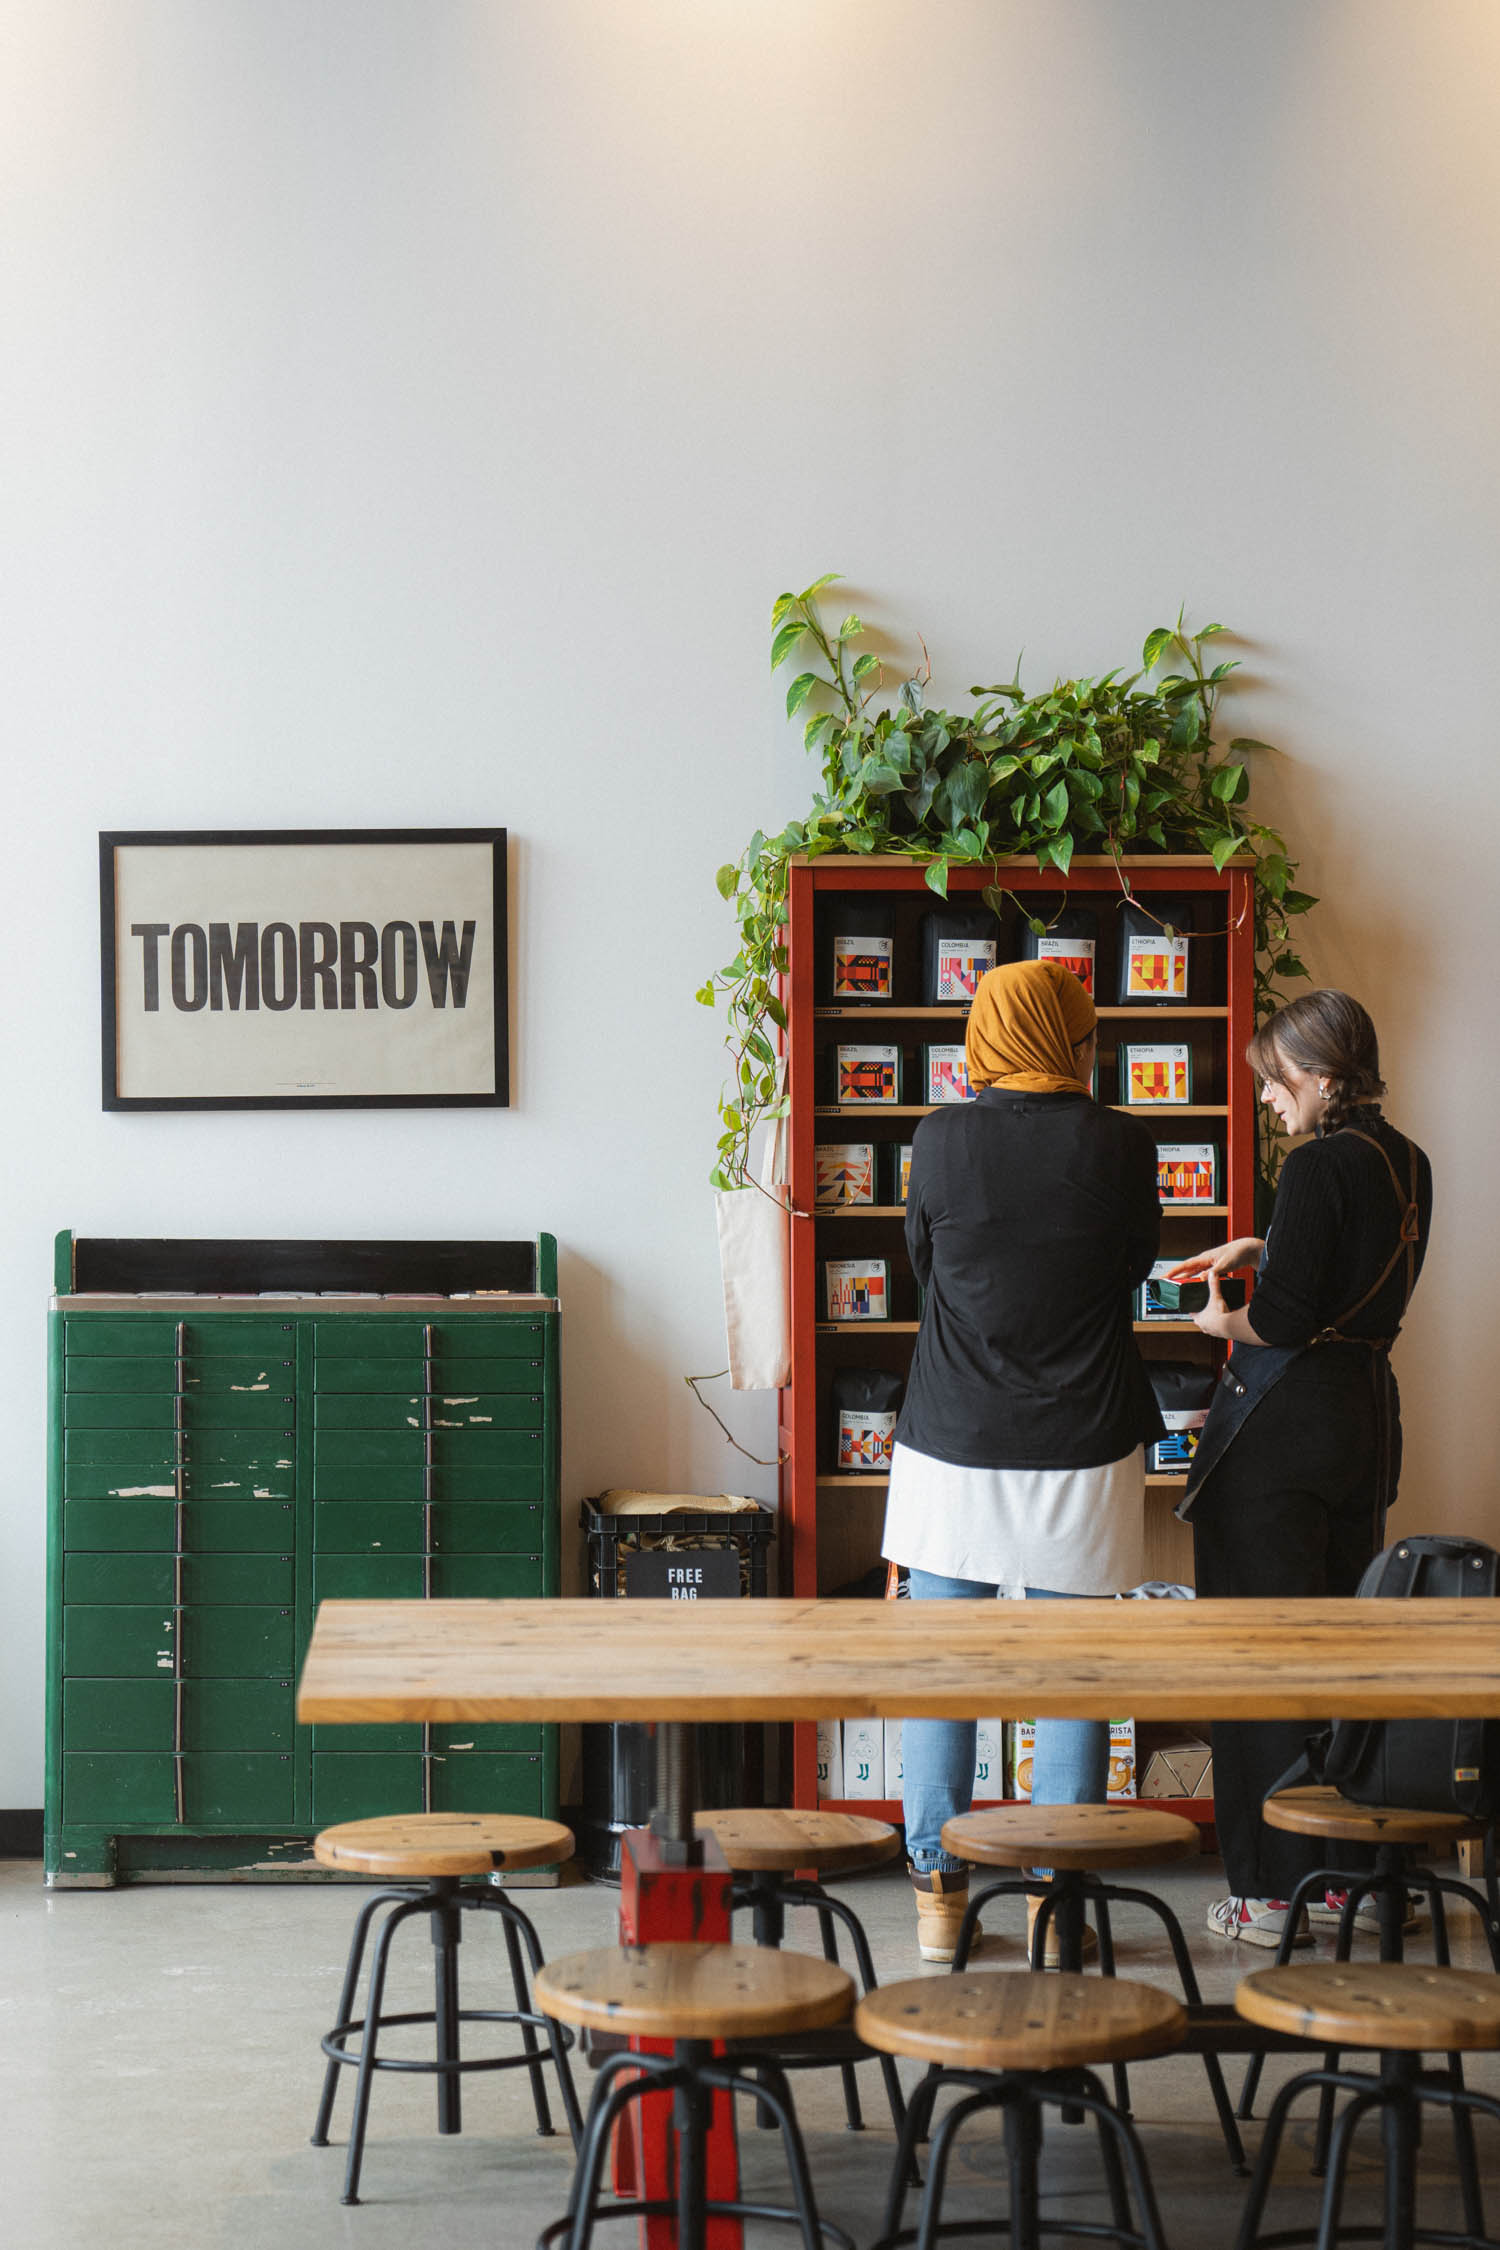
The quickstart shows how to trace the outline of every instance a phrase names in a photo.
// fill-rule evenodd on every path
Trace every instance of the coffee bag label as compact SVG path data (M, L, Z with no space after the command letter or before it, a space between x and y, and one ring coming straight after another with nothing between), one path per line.
M1164 1204L1211 1204L1217 1202L1217 1150L1214 1144L1161 1144L1157 1148L1158 1193Z
M996 941L991 939L953 938L939 936L936 943L936 1002L972 1002L981 977L996 965Z
M844 1408L839 1411L837 1465L841 1472L889 1472L897 1418L897 1413Z
M886 1260L828 1260L825 1265L825 1317L830 1320L883 1321L888 1318L888 1285Z
M1191 1097L1191 1058L1189 1045L1185 1042L1149 1045L1123 1044L1119 1051L1122 1098L1128 1105L1139 1106L1187 1103Z
M821 1204L869 1205L875 1201L874 1182L875 1144L820 1144L815 1147L815 1200Z
M835 934L833 940L833 992L835 998L871 999L890 999L892 991L893 943L890 937Z
M1094 994L1096 941L1091 938L1044 935L1036 939L1036 958L1040 960L1057 960L1076 976L1090 995Z
M926 1050L926 1101L930 1104L940 1104L966 1102L973 1097L968 1075L965 1048L961 1044L929 1046Z
M1125 999L1186 999L1188 986L1189 939L1184 936L1167 936L1159 931L1143 934L1131 933L1127 936Z
M840 1104L873 1103L896 1104L899 1100L900 1048L894 1045L862 1045L838 1045L837 1052L838 1100Z

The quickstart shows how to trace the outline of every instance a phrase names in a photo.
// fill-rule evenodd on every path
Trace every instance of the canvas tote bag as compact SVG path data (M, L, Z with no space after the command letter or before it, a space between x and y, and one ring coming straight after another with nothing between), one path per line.
M760 1185L716 1193L717 1223L723 1285L730 1379L734 1390L781 1389L791 1380L788 1272L789 1220L786 1180L787 1119L777 1117L766 1140Z

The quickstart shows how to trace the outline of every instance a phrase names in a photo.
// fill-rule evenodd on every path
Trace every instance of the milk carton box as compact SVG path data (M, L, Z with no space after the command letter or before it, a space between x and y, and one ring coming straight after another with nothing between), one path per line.
M886 1719L883 1723L884 1763L884 1796L889 1799L900 1799L902 1795L903 1779L902 1741L903 1721L899 1719Z
M844 1795L842 1724L837 1718L817 1721L817 1793L819 1798L841 1799Z
M1110 1799L1133 1798L1137 1795L1135 1733L1134 1720L1111 1720L1107 1793Z
M1029 1801L1031 1797L1035 1746L1035 1720L1016 1719L1008 1722L1005 1773L1006 1784L1004 1794L1013 1799Z
M880 1799L885 1795L883 1721L876 1718L844 1719L843 1730L844 1793L845 1799Z
M1005 1721L992 1718L978 1720L976 1731L976 1753L973 1786L974 1800L1001 1800L1006 1794L1005 1745Z

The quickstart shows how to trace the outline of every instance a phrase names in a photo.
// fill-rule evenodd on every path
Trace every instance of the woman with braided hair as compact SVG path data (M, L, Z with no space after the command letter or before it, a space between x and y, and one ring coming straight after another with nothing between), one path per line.
M1233 1344L1193 1461L1180 1514L1191 1519L1199 1596L1352 1596L1365 1566L1383 1546L1386 1514L1395 1499L1401 1448L1398 1394L1388 1358L1425 1255L1431 1215L1431 1169L1426 1154L1384 1120L1377 1034L1363 1006L1342 991L1318 990L1301 997L1266 1020L1246 1050L1268 1104L1291 1135L1315 1135L1286 1156L1266 1241L1245 1237L1182 1262L1171 1278L1207 1280L1210 1303L1196 1318L1202 1332ZM1319 1861L1320 1845L1262 1825L1261 1801L1302 1750L1309 1725L1299 1722L1226 1722L1214 1725L1214 1817L1231 1893L1209 1909L1208 1926L1218 1936L1273 1948L1282 1938L1290 1892ZM1257 1272L1253 1295L1241 1309L1227 1307L1218 1277L1247 1267ZM1344 1894L1331 1890L1314 1917L1335 1922Z

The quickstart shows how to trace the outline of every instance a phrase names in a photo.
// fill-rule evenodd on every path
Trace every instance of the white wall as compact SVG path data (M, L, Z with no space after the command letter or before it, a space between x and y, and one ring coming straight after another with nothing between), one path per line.
M1251 681L1235 725L1287 747L1264 787L1323 898L1311 958L1369 1000L1387 1036L1395 1116L1427 1142L1438 1169L1438 1234L1400 1364L1409 1414L1406 1527L1437 1521L1497 1533L1492 1325L1496 768L1481 669L1496 615L1500 14L1485 0L943 0L631 0L214 0L0 0L3 384L6 1118L0 1806L40 1801L43 1481L43 1311L55 1227L98 1233L558 1233L566 1301L566 1507L607 1480L770 1489L727 1450L680 1380L722 1360L707 1170L719 1054L692 986L730 947L712 869L804 804L808 777L765 671L766 609L779 588L841 565L902 656L922 629L949 698L1026 656L1028 677L1124 662L1180 599L1239 628ZM105 1117L98 1108L95 832L102 827L490 823L512 828L518 1073L510 1113ZM768 1452L765 1408L737 1401L735 1425Z

